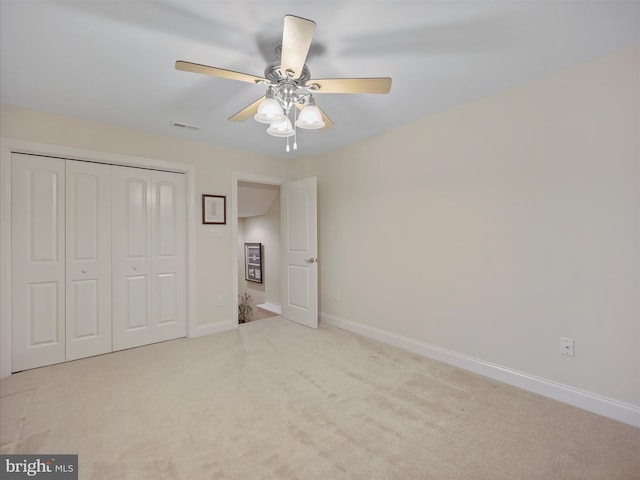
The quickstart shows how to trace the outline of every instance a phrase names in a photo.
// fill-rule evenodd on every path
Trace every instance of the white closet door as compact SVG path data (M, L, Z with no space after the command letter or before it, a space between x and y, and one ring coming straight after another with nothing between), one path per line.
M186 291L185 262L186 238L186 213L185 178L183 174L155 171L151 173L154 198L152 208L152 317L155 328L154 341L162 341L186 336L186 307L185 303Z
M113 166L112 171L113 193L112 201L113 293L113 351L186 336L185 298L186 294L185 267L185 251L186 213L184 175Z
M126 167L112 166L112 304L113 350L116 351L153 342L151 314L151 205L152 194L151 171Z
M66 257L67 261L66 280L66 361L110 352L112 348L111 317L111 167L108 165L75 161L67 161L66 168Z
M12 154L12 372L65 361L65 160L19 154Z

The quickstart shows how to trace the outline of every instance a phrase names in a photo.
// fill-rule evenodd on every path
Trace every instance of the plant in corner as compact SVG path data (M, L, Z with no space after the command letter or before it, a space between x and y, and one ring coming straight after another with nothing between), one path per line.
M252 298L250 294L244 293L243 295L239 295L239 302L238 309L239 307L238 323L244 323L250 320L252 311L251 302Z

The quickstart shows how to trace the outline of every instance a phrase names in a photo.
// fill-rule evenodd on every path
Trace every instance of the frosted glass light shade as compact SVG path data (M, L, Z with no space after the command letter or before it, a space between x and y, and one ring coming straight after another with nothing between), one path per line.
M284 119L286 120L279 123L270 124L272 125L267 129L267 133L273 136L280 137L288 137L294 135L294 131L292 127L291 121L287 118Z
M321 111L314 105L306 105L302 110L296 122L296 126L300 128L307 129L317 129L325 127L325 123L322 119Z
M257 112L254 116L254 119L260 123L271 124L283 122L286 118L280 105L275 99L267 97L260 104Z

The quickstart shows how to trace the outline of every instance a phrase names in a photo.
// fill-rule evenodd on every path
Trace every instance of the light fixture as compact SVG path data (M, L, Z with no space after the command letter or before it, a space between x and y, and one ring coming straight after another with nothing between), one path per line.
M260 104L254 118L257 122L270 124L267 134L277 137L287 137L286 152L290 152L288 137L296 135L294 126L305 129L319 129L325 127L321 111L315 104L315 100L311 94L299 91L297 83L286 80L276 85L269 85L265 98ZM305 104L296 120L297 108L293 106L298 104ZM297 143L294 137L293 150L297 150ZM293 123L289 117L293 115Z
M305 129L319 129L325 127L325 123L322 118L322 115L319 109L315 104L313 96L309 95L306 106L302 110L296 122L297 127Z
M296 135L295 127L306 129L319 129L326 126L321 111L315 104L315 100L311 92L313 88L308 88L304 85L309 77L309 71L305 64L299 78L295 79L288 75L282 74L278 61L265 70L265 76L272 82L260 81L255 82L267 86L265 98L259 105L254 118L258 122L271 124L266 133L278 137L290 137ZM294 137L293 150L297 150L297 143ZM290 151L288 140L286 151Z
M284 122L287 117L285 115L282 107L278 101L274 97L273 89L271 87L267 90L266 97L259 106L257 112L254 116L255 120L261 123L272 124Z
M294 132L291 121L285 117L285 120L281 122L271 124L267 131L268 134L277 137L289 137L294 135Z

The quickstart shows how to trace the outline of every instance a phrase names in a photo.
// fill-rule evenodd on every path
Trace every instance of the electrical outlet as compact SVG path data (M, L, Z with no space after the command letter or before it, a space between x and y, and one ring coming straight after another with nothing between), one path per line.
M571 356L575 356L575 350L574 352L575 343L574 339L566 337L561 337L561 353L564 355Z
M340 301L340 291L336 290L334 293L333 299L338 302Z
M217 300L217 305L219 306L223 306L224 304L224 299L223 295L218 295Z

